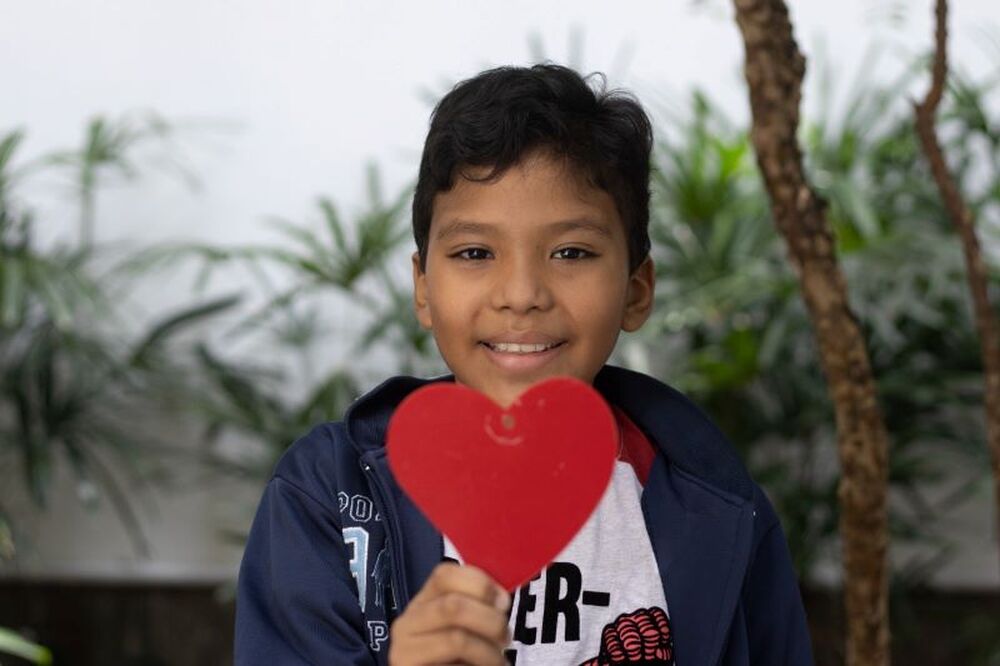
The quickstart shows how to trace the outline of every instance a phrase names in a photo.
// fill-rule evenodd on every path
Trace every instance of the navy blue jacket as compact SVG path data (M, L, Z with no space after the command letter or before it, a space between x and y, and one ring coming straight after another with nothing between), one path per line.
M294 443L279 462L260 502L240 568L237 599L235 653L236 666L335 666L387 663L389 626L443 558L443 538L397 485L387 463L383 438L393 409L411 391L433 380L395 376L356 401L341 422L322 424ZM676 661L679 666L812 665L810 640L801 599L782 529L773 508L722 434L697 407L677 391L646 375L606 365L595 378L594 387L629 416L659 450L641 497L641 504L670 610Z

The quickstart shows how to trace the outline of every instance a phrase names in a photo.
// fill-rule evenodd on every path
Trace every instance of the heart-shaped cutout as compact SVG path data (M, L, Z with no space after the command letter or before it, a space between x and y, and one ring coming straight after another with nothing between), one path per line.
M541 570L570 542L598 504L610 481L617 450L618 431L614 416L602 396L585 382L567 377L556 377L533 385L505 410L474 389L452 383L433 383L411 393L396 409L388 427L387 444L390 468L403 489L436 527L449 538L467 563L480 567L511 592Z

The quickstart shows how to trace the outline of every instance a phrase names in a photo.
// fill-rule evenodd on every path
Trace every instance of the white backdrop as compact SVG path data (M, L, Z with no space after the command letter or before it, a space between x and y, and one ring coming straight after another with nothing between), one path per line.
M0 132L22 126L29 132L22 157L77 144L88 116L151 109L173 120L202 122L202 129L185 134L184 153L204 184L201 192L191 192L175 179L158 177L104 194L99 202L98 238L143 242L167 238L239 243L271 236L261 218L273 214L308 220L316 195L327 194L348 209L361 204L364 162L374 160L382 167L390 192L412 180L431 106L427 96L490 65L530 62L529 35L536 34L549 58L608 73L612 85L631 88L651 107L683 103L693 85L706 89L738 121L748 115L741 73L742 46L727 1L664 0L614 3L591 0L464 2L442 0L351 2L340 0L158 0L2 0L0 12ZM56 496L52 511L33 519L30 570L43 574L225 575L235 567L239 552L219 545L212 532L223 502L240 495L240 490L218 488L199 494L160 498L158 513L146 511L156 556L152 563L136 563L118 525L106 515L81 513L67 488ZM878 42L885 53L873 70L886 78L931 44L931 1L799 0L790 2L800 43L810 55L821 45L845 85L859 67L867 46ZM1000 11L995 0L954 0L952 61L979 75L1000 60ZM988 514L975 510L953 521L966 546L939 578L942 585L1000 584ZM50 182L26 191L39 205L45 239L75 233L74 219ZM145 296L150 313L184 300L184 289L166 285ZM900 6L908 9L903 21L889 19ZM816 103L807 86L806 107Z

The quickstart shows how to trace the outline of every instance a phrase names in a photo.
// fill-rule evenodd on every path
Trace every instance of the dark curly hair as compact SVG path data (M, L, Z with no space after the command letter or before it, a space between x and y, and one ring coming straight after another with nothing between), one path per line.
M457 174L470 180L485 181L496 179L530 152L540 148L569 161L593 185L610 194L625 225L629 254L629 273L633 272L649 254L649 184L652 129L648 116L633 95L618 90L607 91L603 75L582 76L570 68L552 64L541 64L530 67L503 67L487 70L456 85L434 108L421 159L412 212L413 231L419 255L421 271L425 269L435 194L452 188ZM462 170L467 167L490 167L488 175L476 179ZM600 80L595 90L588 82L592 77Z

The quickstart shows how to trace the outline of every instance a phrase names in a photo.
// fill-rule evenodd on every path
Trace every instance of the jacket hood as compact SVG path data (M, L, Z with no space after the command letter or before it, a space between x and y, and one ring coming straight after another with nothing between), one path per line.
M717 488L749 501L753 499L753 483L744 465L724 435L698 407L679 391L645 374L605 364L595 378L593 386L608 402L622 409L662 452L670 464ZM392 377L357 399L345 413L344 420L349 437L360 453L384 447L385 435L391 415L400 402L413 390L434 382L455 381L452 374L429 379L401 376Z

